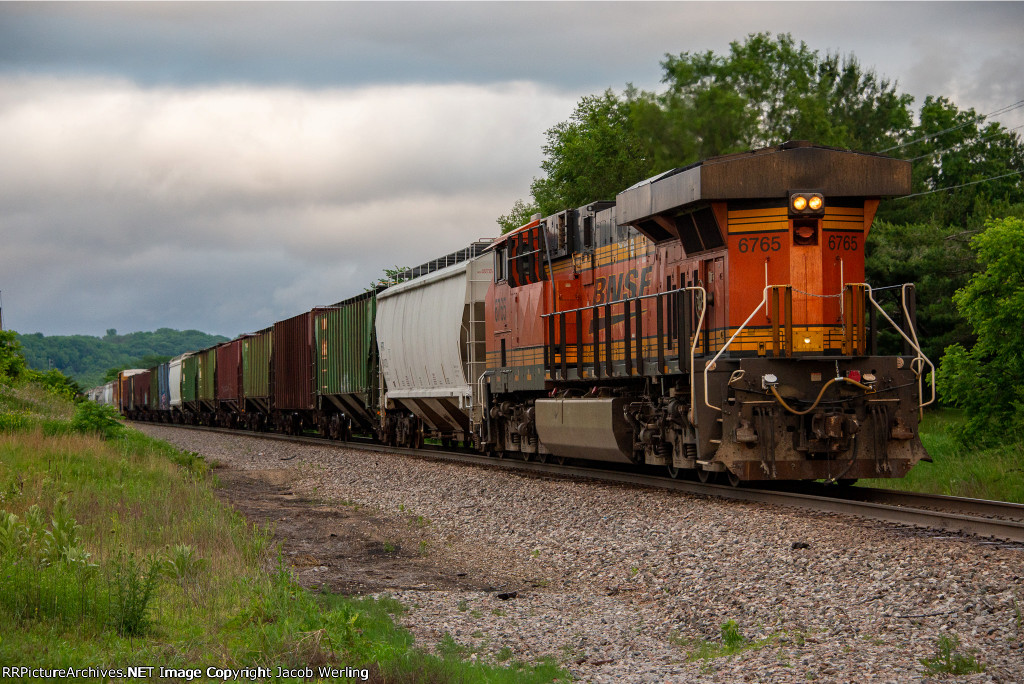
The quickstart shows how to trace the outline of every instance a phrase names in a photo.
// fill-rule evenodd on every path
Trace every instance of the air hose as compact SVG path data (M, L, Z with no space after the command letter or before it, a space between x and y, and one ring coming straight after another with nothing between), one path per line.
M820 402L829 386L836 382L845 382L856 386L864 390L868 393L873 393L874 389L857 381L844 377L837 377L831 379L824 384L813 404L808 408L802 411L795 410L786 402L778 392L775 385L771 385L770 389L775 398L786 410L795 415L801 416L809 413L815 409Z

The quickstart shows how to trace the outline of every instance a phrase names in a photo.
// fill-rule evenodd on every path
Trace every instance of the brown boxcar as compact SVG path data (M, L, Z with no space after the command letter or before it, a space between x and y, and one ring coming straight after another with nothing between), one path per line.
M280 411L310 411L316 408L315 384L314 380L315 370L313 349L314 343L314 317L321 309L315 309L274 324L274 352L272 358L273 389L274 409Z
M149 372L143 369L127 369L119 372L116 385L117 389L117 393L116 404L119 411L123 415L129 416L136 408L136 400L134 377L139 374ZM148 396L148 374L145 381L146 390L142 397ZM139 410L144 408L145 404L144 402L138 405Z
M132 410L136 416L140 416L148 408L150 388L150 379L152 374L150 370L145 370L128 378L132 385Z
M225 402L233 404L237 404L241 396L241 360L242 338L241 338L216 346L216 396L218 401L222 406Z

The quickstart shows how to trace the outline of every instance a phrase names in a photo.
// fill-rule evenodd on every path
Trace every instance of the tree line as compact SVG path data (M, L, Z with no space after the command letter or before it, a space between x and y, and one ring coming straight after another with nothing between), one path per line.
M61 336L45 336L40 333L18 335L17 339L29 367L43 371L56 370L71 378L84 388L90 388L107 382L115 377L117 372L126 368L150 368L184 352L204 349L229 339L223 336L212 335L196 330L180 331L168 328L161 328L152 332L137 332L121 335L114 329L108 329L103 337L81 335Z
M989 114L962 108L943 95L928 95L915 111L913 97L900 91L897 82L862 67L854 55L822 54L786 34L757 33L731 43L728 53L686 52L667 56L661 63L663 88L653 93L627 85L620 94L610 89L580 98L570 118L547 129L540 176L531 183L531 198L517 200L507 215L497 218L503 233L526 223L535 212L547 215L602 199L613 199L618 192L653 175L710 157L803 140L834 147L885 154L913 162L911 195L883 202L866 245L867 281L878 287L913 282L917 286L918 329L926 355L937 362L950 347L956 354L945 365L944 400L973 409L1019 394L1005 391L971 402L969 374L978 372L994 352L979 343L988 334L979 308L967 294L995 261L986 251L988 231L1019 236L1017 219L1024 218L1024 148L1019 133L994 120L999 115L1024 107L1024 99ZM1024 330L998 339L1001 346L1012 345L1018 359L1024 355ZM1008 257L1024 262L1019 241ZM1015 415L1024 414L1024 400L1018 402ZM1001 237L998 244L1014 245Z

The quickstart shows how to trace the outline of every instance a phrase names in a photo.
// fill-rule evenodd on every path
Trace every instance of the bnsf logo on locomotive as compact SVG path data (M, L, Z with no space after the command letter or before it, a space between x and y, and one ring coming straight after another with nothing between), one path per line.
M631 269L625 273L614 274L604 277L595 278L594 304L601 304L628 298L632 298L649 293L653 267L648 266L641 269Z

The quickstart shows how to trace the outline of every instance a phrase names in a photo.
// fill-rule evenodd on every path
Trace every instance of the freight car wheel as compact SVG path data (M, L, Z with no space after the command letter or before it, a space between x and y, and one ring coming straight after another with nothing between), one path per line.
M531 452L527 452L523 451L524 452L520 452L521 457L524 462L528 462L531 460L532 454Z
M698 480L702 483L708 483L711 478L712 473L709 471L701 469L697 469L697 476Z
M732 472L727 470L726 472L727 476L728 482L732 487L739 487L741 483L740 477Z
M536 460L541 463L547 463L550 456L546 453L539 453L537 454L537 458Z
M672 465L667 465L667 471L671 479L678 479L680 475L681 469L677 468Z

